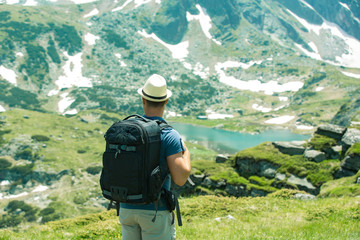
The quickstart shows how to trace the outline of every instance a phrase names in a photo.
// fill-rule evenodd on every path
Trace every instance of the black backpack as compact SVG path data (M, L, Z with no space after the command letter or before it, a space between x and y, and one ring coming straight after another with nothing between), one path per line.
M157 120L151 120L138 115L131 115L123 120L115 123L108 129L104 136L106 143L106 148L103 154L103 166L100 178L100 183L103 196L110 200L109 209L111 208L114 201L118 216L120 203L144 204L155 202L156 209L161 196L165 196L170 194L170 198L175 198L175 204L178 211L178 203L176 197L171 193L162 188L165 180L165 177L169 172L168 168L160 165L159 161L160 155L161 140L160 138L161 130L170 126L164 122ZM155 222L156 213L153 220Z

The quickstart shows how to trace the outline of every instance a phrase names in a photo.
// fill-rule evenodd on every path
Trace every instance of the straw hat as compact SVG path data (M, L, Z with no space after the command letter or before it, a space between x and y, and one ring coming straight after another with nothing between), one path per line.
M171 91L167 89L166 80L161 76L156 74L152 74L147 80L143 88L138 89L138 91L137 91L144 99L149 100L155 102L161 102L166 100L170 98L172 94L172 92Z

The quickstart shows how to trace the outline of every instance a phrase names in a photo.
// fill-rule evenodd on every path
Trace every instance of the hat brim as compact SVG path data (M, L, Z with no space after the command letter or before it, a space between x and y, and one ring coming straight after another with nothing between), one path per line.
M141 95L144 99L155 102L161 102L165 101L171 97L172 96L172 92L168 89L167 90L166 98L156 99L158 98L151 98L151 96L145 96L143 93L143 88L139 88L137 91L139 95Z

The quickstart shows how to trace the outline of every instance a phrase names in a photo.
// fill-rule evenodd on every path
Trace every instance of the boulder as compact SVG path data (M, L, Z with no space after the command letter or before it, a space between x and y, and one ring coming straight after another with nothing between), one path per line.
M204 175L206 174L193 174L195 175L191 175L191 179L194 183L196 185L201 185L202 182L206 176Z
M275 180L280 181L282 181L286 178L286 174L278 173L275 175Z
M344 168L340 167L340 169L334 173L334 179L337 179L345 177L353 176L355 174L354 172Z
M325 153L321 152L322 151L312 150L306 150L304 155L306 159L311 160L309 161L321 162L325 160L326 158Z
M292 184L294 184L299 188L297 189L302 190L314 195L316 195L319 193L319 189L315 187L312 183L305 178L300 178L292 174L291 175L287 181Z
M318 127L315 133L321 135L336 139L337 141L341 140L346 130L346 128L336 125L330 124L328 125L323 125Z
M221 154L219 154L216 158L216 163L223 163L227 161L229 157L225 155Z
M266 161L257 161L254 159L248 158L250 159L236 159L236 165L235 167L238 172L240 176L243 176L247 178L254 175L260 176L271 177L271 178L275 177L275 173L279 166L278 166Z
M225 188L227 184L226 183L225 181L221 180L215 183L215 188L220 189L221 189Z
M262 171L262 175L266 177L267 178L274 178L276 175L276 170L278 169L270 167L266 169L265 169Z
M341 167L343 168L354 172L354 174L358 171L360 170L360 156L357 154L351 154L347 156L346 156L342 162L341 163Z
M207 177L203 180L202 185L208 188L212 188L214 185L213 181L209 178Z
M308 200L312 200L316 199L316 196L309 194L298 193L296 194L292 197L293 199Z
M349 128L343 136L341 140L346 149L350 147L352 145L356 143L360 143L360 130L352 128Z
M326 158L329 159L338 159L340 158L340 154L342 151L342 146L337 145L339 146L334 146L330 148L326 149L324 149L324 150L326 154Z
M360 184L360 177L358 177L356 182L359 186Z
M298 143L300 142L273 142L274 147L276 147L281 152L285 154L292 155L301 155L304 153L305 149L302 145L305 142L301 142L302 144Z
M251 191L250 196L253 197L263 197L269 194L269 192L259 189L253 188Z
M225 190L229 195L237 197L247 196L247 192L244 186L239 186L228 184L225 189Z

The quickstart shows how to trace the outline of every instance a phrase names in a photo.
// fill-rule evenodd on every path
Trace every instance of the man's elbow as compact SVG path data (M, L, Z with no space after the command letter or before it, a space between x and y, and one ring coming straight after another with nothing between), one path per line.
M174 183L179 186L181 186L185 185L185 184L187 180L187 178L185 179L173 179Z
M174 183L179 186L183 186L187 181L188 177L190 176L191 168L192 167L188 167L190 168L184 169L184 172L182 176L177 177L173 178Z

